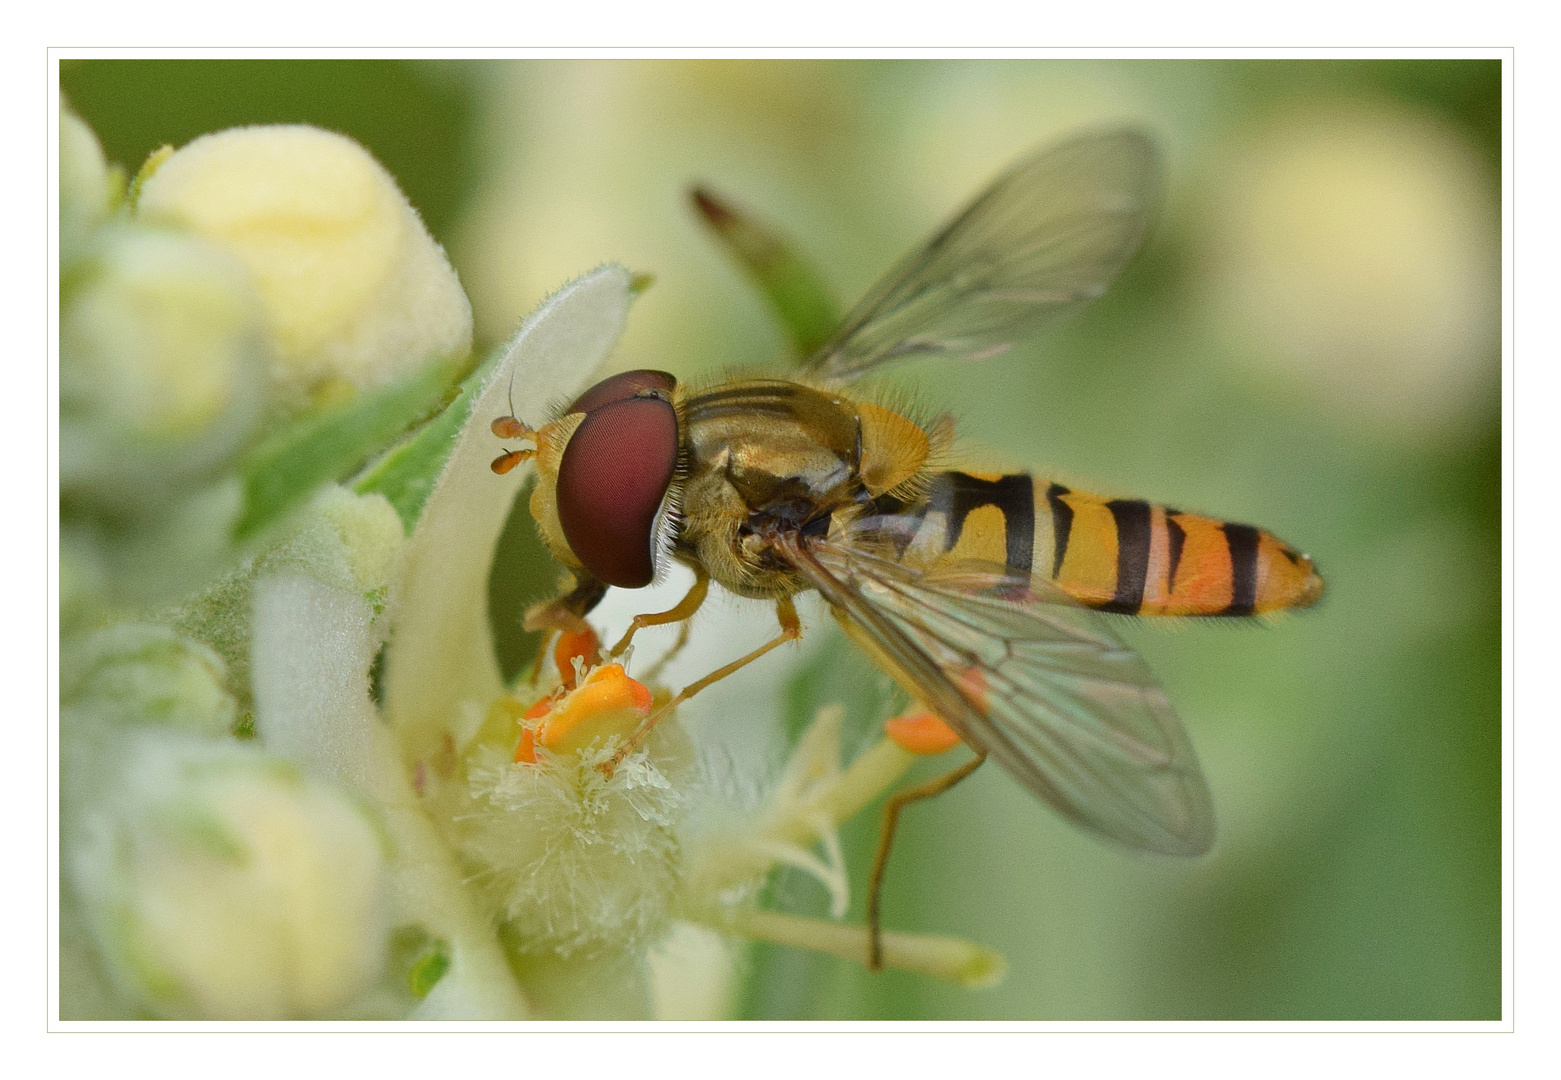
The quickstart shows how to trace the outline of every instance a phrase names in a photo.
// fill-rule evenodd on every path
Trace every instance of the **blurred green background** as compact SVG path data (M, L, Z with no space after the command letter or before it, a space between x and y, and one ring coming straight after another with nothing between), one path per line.
M115 159L133 169L155 147L240 123L309 122L356 136L392 171L454 260L476 308L479 338L494 345L550 290L604 260L657 274L613 363L693 375L776 358L785 339L685 206L687 184L700 180L781 227L847 302L1019 153L1079 126L1128 120L1154 129L1169 157L1168 203L1144 254L1104 299L1056 333L982 366L908 365L891 380L928 404L954 410L977 461L1038 469L1090 490L1149 498L1264 526L1315 557L1329 585L1317 610L1261 628L1121 626L1159 674L1192 733L1215 793L1222 840L1207 860L1157 861L1112 850L1067 828L994 767L908 815L891 869L885 921L894 928L958 934L1002 949L1012 966L1004 985L978 993L781 949L751 947L734 1015L756 1018L1223 1019L1498 1019L1501 1010L1500 709L1500 69L1498 61L101 61L67 62L63 89ZM782 678L784 720L794 732L821 703L845 701L858 744L893 703L883 682L822 623ZM492 592L504 663L513 671L530 649L513 616L552 576L521 512L513 520ZM822 913L826 898L809 880L780 877L771 904ZM869 813L844 838L859 883L877 828Z

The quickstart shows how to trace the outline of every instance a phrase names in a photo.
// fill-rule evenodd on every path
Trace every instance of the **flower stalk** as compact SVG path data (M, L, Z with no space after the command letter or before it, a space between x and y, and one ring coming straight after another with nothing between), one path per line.
M996 986L1006 974L1006 961L994 951L957 938L886 931L882 936L884 966L952 982L970 990ZM830 954L852 961L864 963L869 945L868 927L757 909L737 909L727 916L726 926L729 931L758 940Z

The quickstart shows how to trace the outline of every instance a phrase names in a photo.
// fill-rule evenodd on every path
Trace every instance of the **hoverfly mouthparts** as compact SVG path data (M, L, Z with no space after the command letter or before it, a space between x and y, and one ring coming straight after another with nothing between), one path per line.
M669 399L676 380L664 371L638 370L614 375L586 391L566 412L587 414L568 441L561 458L557 482L557 517L572 550L587 570L605 585L634 589L650 584L655 574L658 539L677 463L679 442L677 414Z

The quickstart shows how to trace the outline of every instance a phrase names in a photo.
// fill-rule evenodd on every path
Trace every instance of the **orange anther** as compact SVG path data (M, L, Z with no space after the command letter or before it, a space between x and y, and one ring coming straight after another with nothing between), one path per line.
M931 756L944 753L960 743L961 739L957 733L929 710L890 719L885 725L886 735L896 743L911 753L924 756Z
M589 743L596 735L625 734L651 713L652 695L648 688L628 676L620 664L611 664L593 670L582 685L557 702L538 731L537 741L548 750L576 749Z
M527 708L522 715L516 717L516 722L521 725L521 733L515 750L514 761L518 763L537 764L535 749L539 726L536 722L550 713L555 703L555 698L548 696L540 699ZM514 699L500 699L510 701Z
M537 759L535 753L535 736L534 729L530 727L524 727L521 731L520 738L515 751L514 759L515 763L537 764Z
M585 667L590 668L600 662L600 642L594 631L588 630L581 632L565 632L561 634L554 650L554 658L562 683L566 688L573 689L576 683L576 674L573 661L576 656L582 658Z

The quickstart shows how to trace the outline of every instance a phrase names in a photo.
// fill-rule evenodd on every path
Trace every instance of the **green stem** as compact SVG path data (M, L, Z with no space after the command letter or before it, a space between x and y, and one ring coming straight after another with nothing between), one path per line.
M884 964L889 967L928 975L972 989L996 985L1006 974L1006 960L997 952L958 938L888 932L882 934ZM760 940L830 954L866 965L868 955L868 931L865 926L841 923L758 909L738 909L725 916L722 924L724 929Z

